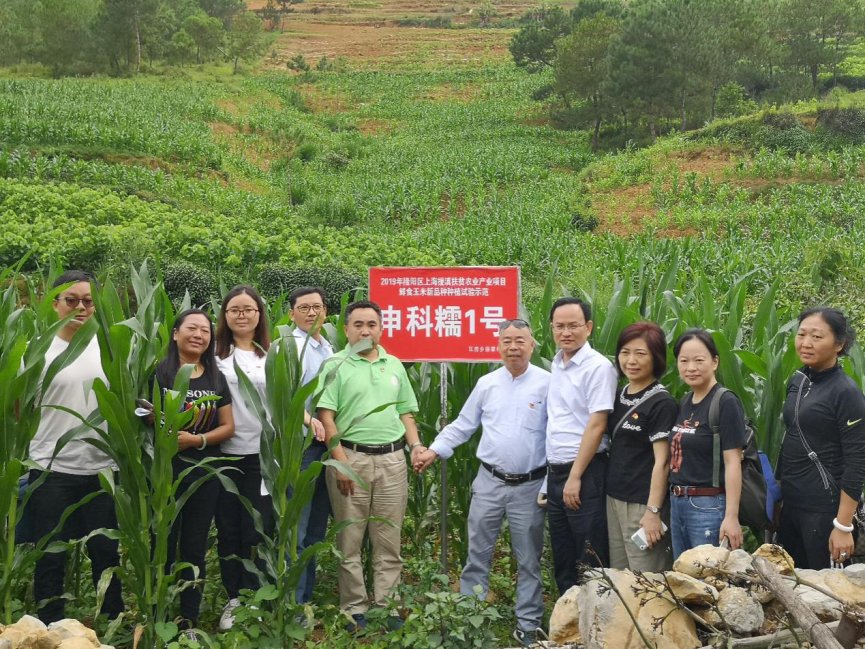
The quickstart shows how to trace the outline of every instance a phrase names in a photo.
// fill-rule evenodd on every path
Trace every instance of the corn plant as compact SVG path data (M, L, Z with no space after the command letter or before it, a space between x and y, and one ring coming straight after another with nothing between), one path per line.
M313 496L316 480L325 466L333 466L350 477L364 489L366 485L347 464L328 459L313 463L305 470L301 470L303 457L313 438L304 432L303 421L308 399L313 409L326 385L335 378L340 361L329 363L316 379L302 386L302 352L287 327L277 329L279 336L268 350L265 362L266 392L264 400L240 367L236 365L241 393L250 411L261 423L261 465L263 482L271 496L274 521L273 530L267 530L261 516L246 499L241 498L263 540L258 549L258 557L265 567L262 572L253 560L243 559L243 565L276 591L268 601L273 608L271 616L275 626L261 625L275 647L304 638L305 631L294 619L297 586L309 562L315 554L332 546L327 542L317 543L298 553L298 525L304 508ZM352 521L348 521L331 529L331 534L335 534ZM360 342L352 352L361 351L368 343Z
M102 363L107 382L97 379L93 386L99 409L59 440L57 449L87 428L98 435L86 441L107 455L118 468L116 476L110 472L100 473L100 485L114 499L118 525L117 530L96 530L93 534L101 533L120 540L127 561L114 570L134 599L138 626L145 647L161 647L177 633L176 625L168 620L171 604L179 591L193 584L179 581L179 573L189 565L179 562L169 571L167 564L169 534L185 503L202 483L225 470L208 467L214 457L192 464L174 477L172 461L178 451L177 434L192 416L192 411L183 409L193 366L184 366L178 373L173 389L163 397L158 385L150 379L164 353L176 313L161 285L152 281L146 263L139 272L133 270L131 280L137 310L131 317L111 281L107 281L101 291L93 291L96 310L91 320L99 338ZM154 407L154 427L147 426L135 415L136 399L148 396ZM208 470L178 496L182 480L199 465ZM105 571L97 588L98 606L112 577L112 571Z

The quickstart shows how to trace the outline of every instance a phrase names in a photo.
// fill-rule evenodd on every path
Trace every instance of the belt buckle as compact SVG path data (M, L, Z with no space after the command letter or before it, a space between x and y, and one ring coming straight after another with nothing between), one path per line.
M506 484L513 485L519 485L520 475L511 473L503 473L503 479Z
M674 485L673 488L673 494L678 497L684 496L685 495L684 490L684 488L679 485Z

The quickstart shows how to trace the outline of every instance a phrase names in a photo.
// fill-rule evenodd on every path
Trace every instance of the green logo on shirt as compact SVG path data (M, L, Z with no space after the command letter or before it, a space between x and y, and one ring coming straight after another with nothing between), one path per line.
M858 423L862 421L862 418L861 418L854 421L852 421L848 420L847 423L848 426L853 426Z

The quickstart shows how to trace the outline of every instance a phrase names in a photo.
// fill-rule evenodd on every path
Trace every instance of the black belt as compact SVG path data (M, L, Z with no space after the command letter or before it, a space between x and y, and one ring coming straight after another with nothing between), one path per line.
M404 439L389 444L379 445L371 445L359 444L342 439L339 443L345 447L358 452L366 454L385 454L394 452L402 449L407 445Z
M570 473L574 462L572 460L571 462L559 464L555 463L549 463L548 466L549 473L553 474ZM598 451L592 459L589 464L593 462L601 456L608 458L608 451Z
M540 467L528 473L507 473L499 471L492 466L485 462L482 462L483 467L490 472L492 476L501 480L509 485L517 485L541 478L545 475L547 466Z

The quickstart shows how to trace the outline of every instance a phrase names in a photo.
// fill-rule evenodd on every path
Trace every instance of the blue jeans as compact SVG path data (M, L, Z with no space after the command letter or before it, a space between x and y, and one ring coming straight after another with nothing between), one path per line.
M306 548L324 540L331 509L324 469L316 480L315 489L312 499L303 509L298 526L298 556ZM303 604L311 600L315 584L316 561L314 556L308 564L306 569L301 578L296 594L297 602ZM314 441L306 450L302 461L301 470L306 470L314 461L320 461L328 448L323 444Z
M718 546L720 527L725 516L726 506L726 494L712 496L687 496L683 497L671 496L671 531L673 547L673 558L677 559L682 552L698 546L707 544Z

